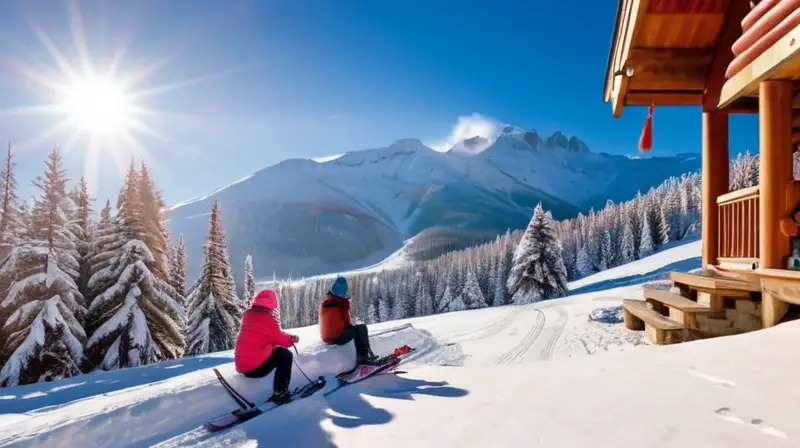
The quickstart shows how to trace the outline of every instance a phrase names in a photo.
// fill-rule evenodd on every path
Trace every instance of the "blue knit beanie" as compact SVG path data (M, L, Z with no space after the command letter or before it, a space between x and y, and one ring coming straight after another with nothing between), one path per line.
M335 280L330 290L331 294L338 297L342 298L349 299L349 296L347 280L343 276L338 276Z

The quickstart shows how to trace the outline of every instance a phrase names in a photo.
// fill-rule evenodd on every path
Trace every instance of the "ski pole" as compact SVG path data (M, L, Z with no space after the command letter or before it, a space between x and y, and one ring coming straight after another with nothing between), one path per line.
M312 381L306 374L299 365L296 358L295 357L294 362L298 369L302 374L308 381L310 383L312 383ZM294 343L292 346L299 357L299 352Z

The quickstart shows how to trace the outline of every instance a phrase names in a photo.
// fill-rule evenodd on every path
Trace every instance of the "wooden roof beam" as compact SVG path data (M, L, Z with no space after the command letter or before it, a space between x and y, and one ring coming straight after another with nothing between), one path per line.
M669 106L694 106L702 104L702 91L635 91L631 90L626 97L626 104L632 106L647 106L654 104Z
M621 23L622 33L617 36L613 63L611 65L609 74L611 85L610 97L612 104L612 115L617 118L621 115L630 80L626 72L626 64L633 46L642 27L642 19L648 8L650 0L624 0L624 10L622 14L623 19Z

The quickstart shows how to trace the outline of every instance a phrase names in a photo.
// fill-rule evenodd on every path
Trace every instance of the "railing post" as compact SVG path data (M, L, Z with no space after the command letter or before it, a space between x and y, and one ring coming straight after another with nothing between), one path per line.
M729 191L729 138L728 113L720 111L703 112L702 119L702 258L703 267L712 264L716 264L720 246L720 236L719 229L720 219L717 197Z

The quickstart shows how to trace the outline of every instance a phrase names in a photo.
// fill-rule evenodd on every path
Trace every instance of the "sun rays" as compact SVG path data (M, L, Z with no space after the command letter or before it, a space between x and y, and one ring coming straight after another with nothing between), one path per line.
M41 132L24 141L14 143L16 150L55 145L67 153L79 148L84 154L84 175L90 184L94 185L100 171L112 163L121 174L132 158L151 159L148 147L153 141L168 142L168 138L156 129L156 125L163 126L165 118L193 116L148 107L147 102L158 96L203 83L220 74L175 80L159 85L151 79L165 68L169 59L165 58L135 67L122 68L128 45L117 47L106 64L98 64L99 58L93 60L80 12L75 2L69 2L68 12L69 26L72 42L56 39L34 23L30 26L44 53L44 59L37 54L22 60L0 55L8 73L34 86L41 103L0 109L0 119L21 116L43 117L48 126ZM36 64L28 61L47 61Z

